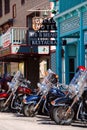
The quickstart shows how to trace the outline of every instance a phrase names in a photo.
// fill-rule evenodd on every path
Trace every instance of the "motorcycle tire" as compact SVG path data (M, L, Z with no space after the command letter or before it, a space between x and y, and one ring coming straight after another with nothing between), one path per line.
M65 115L69 107L70 106L61 106L53 109L56 109L54 110L53 111L53 118L56 123L56 124L61 125L70 125L72 121L74 116L74 112L72 108L71 111L66 115Z
M4 108L3 104L5 103L5 100L0 100L0 110L1 112L8 111L9 107L9 105L6 105Z
M36 113L36 112L33 111L34 105L35 104L27 104L29 105L24 105L23 110L23 112L24 116L29 117L34 117Z
M54 122L54 118L53 115L56 108L55 106L55 108L53 107L51 108L49 113L51 113L49 115L52 121L53 120Z

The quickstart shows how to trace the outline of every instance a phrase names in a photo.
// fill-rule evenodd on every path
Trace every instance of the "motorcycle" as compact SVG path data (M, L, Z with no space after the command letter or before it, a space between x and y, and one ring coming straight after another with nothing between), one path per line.
M51 70L49 68L48 73L48 75L44 78L42 83L38 83L39 92L35 95L33 95L26 97L25 98L23 101L24 105L23 110L24 115L28 117L32 117L36 115L37 114L42 114L49 115L49 113L51 105L51 101L56 98L58 97L65 96L65 95L61 90L56 87L58 80L55 73Z
M22 101L24 96L26 95L30 95L32 92L32 90L28 87L30 86L30 82L26 80L20 75L22 75L19 70L14 76L11 81L12 82L8 82L7 84L9 87L8 86L8 91L1 92L0 95L0 111L6 111L11 109L12 110L21 110L22 108Z
M14 76L12 76L9 74L5 74L0 80L0 93L4 91L8 91L9 87L7 84L7 82L11 82L11 81L13 77Z
M67 125L72 123L74 120L85 121L87 122L87 71L86 69L84 70L80 70L76 73L74 77L71 81L68 87L68 93L65 97L59 98L56 99L51 102L51 104L53 107L52 111L51 111L53 116L53 120L57 123L56 124L64 125L63 124Z

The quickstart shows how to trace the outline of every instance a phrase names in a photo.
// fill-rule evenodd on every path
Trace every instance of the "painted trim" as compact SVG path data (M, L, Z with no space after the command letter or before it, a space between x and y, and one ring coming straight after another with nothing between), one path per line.
M87 30L87 26L85 26L84 25L83 30Z
M59 81L62 82L62 60L61 53L62 45L60 35L60 28L58 28L58 31L57 36L58 34L57 41L58 43L56 47L56 72L59 76ZM58 24L60 24L59 22ZM60 27L60 26L59 25L59 27Z
M79 49L80 53L80 65L85 65L85 54L84 41L84 36L83 25L83 21L82 17L83 15L81 11L80 14L80 44L79 42L80 46L80 51Z
M72 8L67 10L68 11L65 11L62 13L55 15L54 19L56 19L62 17L67 14L74 11L74 10L78 10L79 12L78 8L79 9L82 7L87 5L87 1L85 2L84 2Z
M61 39L63 37L66 37L72 34L80 31L80 28L76 29L78 30L69 31L71 32L65 33L60 35Z
M56 0L49 0L49 2L56 2Z

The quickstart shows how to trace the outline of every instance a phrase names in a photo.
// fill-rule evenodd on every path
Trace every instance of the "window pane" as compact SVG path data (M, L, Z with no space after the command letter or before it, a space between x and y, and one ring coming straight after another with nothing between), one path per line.
M17 17L16 16L16 4L14 4L12 8L13 18Z
M22 6L25 2L25 0L21 0L21 4Z
M10 0L4 0L5 8L5 14L6 14L10 12Z
M0 0L0 18L2 15L2 0Z
M70 73L69 77L69 81L71 81L74 76L74 73Z
M70 58L69 61L69 72L74 72L74 58Z

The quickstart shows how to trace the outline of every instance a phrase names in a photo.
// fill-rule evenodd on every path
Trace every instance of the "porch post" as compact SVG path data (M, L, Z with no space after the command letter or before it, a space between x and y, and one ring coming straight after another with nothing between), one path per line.
M84 66L85 64L85 51L84 40L84 36L83 25L82 12L80 12L80 36L79 49L80 52L79 53L80 58L79 56L80 59L79 64Z
M57 73L59 77L59 81L62 82L62 59L61 54L62 44L60 36L60 25L58 21L57 24L58 25L57 28L58 26L57 33L57 40L56 53L56 73Z

